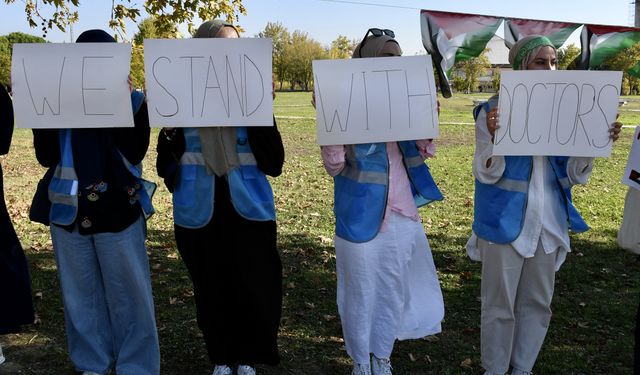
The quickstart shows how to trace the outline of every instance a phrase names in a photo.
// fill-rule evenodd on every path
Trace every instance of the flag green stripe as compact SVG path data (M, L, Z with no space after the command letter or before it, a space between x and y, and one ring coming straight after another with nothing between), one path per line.
M592 68L599 67L609 58L615 55L621 51L630 47L639 42L640 42L640 32L623 32L621 33L614 33L603 41L597 44L592 48L589 65ZM596 38L602 38L605 36L599 36Z
M461 47L456 51L455 60L456 63L462 61L471 59L480 55L489 41L495 34L502 21L501 19L495 23L495 24L478 30L474 32L468 32L466 37Z
M560 48L565 42L568 38L580 25L574 25L576 26L571 26L563 28L546 36L553 43L556 48Z

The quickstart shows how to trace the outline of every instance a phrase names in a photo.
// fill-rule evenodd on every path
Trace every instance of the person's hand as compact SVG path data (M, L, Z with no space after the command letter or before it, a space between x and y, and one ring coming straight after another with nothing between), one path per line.
M315 91L313 91L312 94L312 98L311 103L315 110L316 106Z
M487 114L486 122L487 128L492 138L494 137L496 129L498 129L499 128L498 123L498 109L499 108L495 107L494 108L490 110Z
M609 135L610 139L614 142L618 140L620 131L623 124L621 122L617 121L612 124L611 125L609 129Z

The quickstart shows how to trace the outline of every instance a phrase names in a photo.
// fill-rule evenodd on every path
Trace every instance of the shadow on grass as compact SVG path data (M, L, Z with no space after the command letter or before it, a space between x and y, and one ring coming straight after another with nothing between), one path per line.
M546 341L534 370L538 373L626 374L631 372L634 321L638 300L638 279L640 267L637 257L617 248L614 231L602 230L589 237L580 235L571 240L574 250L557 274L556 291L552 307L554 314ZM261 374L348 374L352 365L345 351L335 299L335 253L332 244L320 236L294 232L280 233L278 238L283 266L284 305L279 342L282 362L278 367L260 367ZM481 374L479 353L480 333L480 263L469 261L464 250L467 237L439 231L429 236L444 295L446 313L442 333L426 339L397 342L392 359L396 374ZM185 268L176 251L172 231L151 229L148 235L149 255L162 357L162 374L208 374L211 369L202 338L195 320L195 309L191 283ZM53 252L47 249L39 251L28 250L36 308L40 321L38 325L26 327L23 333L0 337L9 363L0 367L0 373L20 373L40 375L71 374L73 370L66 351L63 313Z

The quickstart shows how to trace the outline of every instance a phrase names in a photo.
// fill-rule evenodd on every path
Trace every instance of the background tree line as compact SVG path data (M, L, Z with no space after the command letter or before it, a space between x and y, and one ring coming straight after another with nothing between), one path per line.
M303 31L297 30L290 32L283 24L268 22L264 30L254 36L271 38L273 42L273 69L274 79L279 90L311 90L313 86L312 61L322 59L337 59L350 58L352 51L360 40L349 40L345 35L339 35L328 45L323 45ZM450 73L450 80L454 91L467 93L480 91L488 86L493 90L499 86L500 68L492 66L485 50L479 57L457 63ZM177 26L178 19L170 19L153 16L139 22L137 31L132 38L132 50L131 73L136 87L144 87L144 39L161 38L182 38ZM607 70L623 70L622 95L640 95L640 79L630 75L626 71L640 61L640 43L607 60ZM10 78L11 56L13 43L40 43L47 42L41 37L15 32L0 37L0 83L9 83ZM558 50L558 69L571 69L579 56L580 50L577 46L572 44ZM119 26L122 19L116 21Z

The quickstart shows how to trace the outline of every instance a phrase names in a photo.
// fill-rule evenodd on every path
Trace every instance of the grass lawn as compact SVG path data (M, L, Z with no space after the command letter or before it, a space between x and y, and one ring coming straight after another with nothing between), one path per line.
M285 295L280 340L281 366L258 369L262 374L348 374L352 366L345 351L335 299L335 253L333 247L332 181L323 169L315 139L315 112L310 104L311 94L282 92L276 98L274 109L285 144L286 160L283 175L272 180L276 199L279 235L278 240L283 262ZM535 369L537 374L631 374L634 322L638 301L638 264L636 257L617 248L616 235L620 224L626 187L619 182L625 165L633 129L624 129L611 158L597 160L589 185L574 188L574 201L591 228L590 232L572 236L573 251L557 275L551 327ZM397 343L392 358L395 374L479 374L480 266L467 258L464 247L470 232L473 210L473 179L471 174L474 134L471 112L474 100L488 96L474 93L441 100L441 134L436 157L429 162L432 173L445 196L445 201L421 208L423 223L430 241L444 294L446 312L442 334L422 339ZM28 210L35 187L44 170L35 161L30 130L16 130L10 155L0 158L4 171L6 200L17 231L29 259L38 323L19 334L0 337L8 362L0 367L0 373L45 374L72 374L73 370L67 355L62 308L56 270L48 228L28 221ZM170 195L154 171L157 130L153 130L151 148L147 154L145 176L160 185L154 200L157 212L148 223L148 246L162 356L162 374L209 374L211 370L201 335L196 325L193 293L188 275L175 248ZM640 99L631 96L621 110L621 122L632 125L640 124Z

